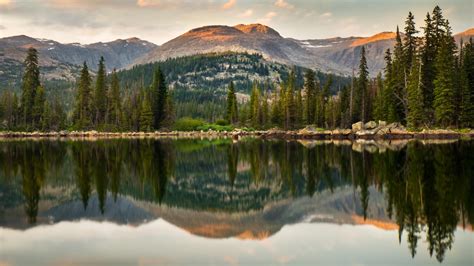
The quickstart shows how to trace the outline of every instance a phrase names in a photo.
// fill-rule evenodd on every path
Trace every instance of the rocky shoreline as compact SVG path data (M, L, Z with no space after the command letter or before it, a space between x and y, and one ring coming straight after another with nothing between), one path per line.
M382 121L377 122L372 121L365 123L359 122L352 125L352 129L344 129L324 130L318 129L312 126L308 126L299 130L286 130L276 129L249 131L238 129L231 131L166 131L144 132L116 132L80 131L24 132L8 131L0 132L0 139L13 138L135 138L180 137L184 138L203 137L231 137L235 139L242 137L252 137L303 140L395 140L418 139L451 139L474 138L474 130L470 130L462 132L446 129L425 129L421 131L410 131L398 123L387 124Z

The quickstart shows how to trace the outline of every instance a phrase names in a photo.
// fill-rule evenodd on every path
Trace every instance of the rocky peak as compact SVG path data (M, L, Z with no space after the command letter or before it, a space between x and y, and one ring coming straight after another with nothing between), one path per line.
M265 25L260 24L256 23L258 24L240 24L233 27L237 29L244 33L249 34L262 34L269 35L277 37L281 37L279 33L273 29Z
M396 33L394 32L381 32L370 37L364 38L359 39L354 41L351 45L351 47L359 46L374 42L386 40L395 39L396 37Z

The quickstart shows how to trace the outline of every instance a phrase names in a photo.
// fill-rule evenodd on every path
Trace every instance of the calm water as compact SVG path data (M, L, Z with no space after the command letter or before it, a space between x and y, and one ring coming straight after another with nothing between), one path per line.
M474 220L474 141L465 141L437 144L403 142L376 144L268 141L249 139L185 140L142 140L58 141L44 140L0 141L0 265L272 265L286 264L293 265L321 264L342 265L473 265L474 235L472 231Z

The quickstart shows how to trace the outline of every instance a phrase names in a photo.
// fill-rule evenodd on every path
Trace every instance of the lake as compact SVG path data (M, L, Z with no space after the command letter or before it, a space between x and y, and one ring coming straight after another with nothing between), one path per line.
M474 235L472 229L474 222L474 140L429 142L407 141L377 142L264 140L250 138L235 140L223 138L213 139L165 139L50 140L6 140L0 142L0 265L302 265L434 265L473 265Z

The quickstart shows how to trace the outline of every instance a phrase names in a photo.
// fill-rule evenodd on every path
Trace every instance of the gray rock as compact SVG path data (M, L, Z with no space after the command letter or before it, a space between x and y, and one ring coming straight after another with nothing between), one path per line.
M364 123L359 121L359 122L352 124L352 131L356 132L359 131L360 131L364 129Z
M375 129L377 127L377 123L374 121L370 121L366 123L365 122L365 126L364 124L365 129L370 129L368 130L372 129Z

